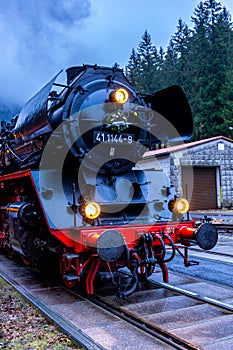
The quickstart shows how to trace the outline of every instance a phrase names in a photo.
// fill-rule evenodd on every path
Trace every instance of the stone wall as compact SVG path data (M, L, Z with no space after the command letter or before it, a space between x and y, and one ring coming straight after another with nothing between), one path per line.
M218 139L213 141L207 142L203 144L192 147L185 150L179 151L173 153L169 156L170 160L170 179L171 183L175 186L176 190L181 197L182 195L181 172L182 166L205 166L218 167L219 169L221 190L222 192L221 197L222 205L225 207L233 206L233 143L224 139Z

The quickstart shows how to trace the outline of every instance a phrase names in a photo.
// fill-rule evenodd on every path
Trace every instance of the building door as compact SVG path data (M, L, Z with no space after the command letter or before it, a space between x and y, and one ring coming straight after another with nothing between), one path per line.
M209 209L217 209L217 198L216 167L182 167L182 183L183 195L187 197L190 201L190 210Z

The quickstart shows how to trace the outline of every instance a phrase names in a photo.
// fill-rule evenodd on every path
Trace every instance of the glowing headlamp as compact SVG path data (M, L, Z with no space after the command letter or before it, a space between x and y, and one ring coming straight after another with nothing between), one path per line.
M182 198L177 201L175 200L170 200L168 204L168 207L171 212L177 212L181 214L184 214L188 212L189 208L189 203L186 199Z
M85 211L85 216L89 219L95 219L99 216L100 212L100 207L98 203L94 202L88 202L90 203L86 204L84 211Z
M120 88L116 90L111 92L110 95L110 101L113 102L121 103L121 104L125 103L128 99L129 96L127 90L123 88Z
M188 212L189 208L189 203L186 199L182 198L183 199L178 200L176 204L176 208L177 210L180 214L184 214Z

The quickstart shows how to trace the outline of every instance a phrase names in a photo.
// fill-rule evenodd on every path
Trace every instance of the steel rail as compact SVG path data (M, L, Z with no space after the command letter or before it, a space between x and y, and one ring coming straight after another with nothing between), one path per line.
M233 254L224 253L211 251L204 251L198 248L195 248L191 247L189 248L190 252L192 251L199 252L203 254L207 254L220 256L233 258Z
M101 300L101 297L95 296L81 296L92 302L96 305L108 311L118 317L130 323L138 328L173 347L175 349L189 349L196 350L200 348L165 330L159 327L148 321L142 317L135 316L132 312L116 307L110 304L105 301ZM204 304L208 304L226 311L233 313L233 305L231 305L209 297L201 296L197 293L190 291L174 286L172 286L164 282L160 282L148 281L153 285L167 289L176 293L193 299L199 301Z
M11 286L23 297L31 304L37 308L44 316L56 324L60 330L76 343L88 350L106 350L106 349L91 339L69 321L61 316L32 294L28 290L2 271L0 271L0 277L6 281ZM166 344L170 345L173 349L184 350L198 350L200 349L155 325L150 322L138 317L135 317L132 313L120 310L113 306L107 303L102 301L96 296L88 296L85 294L77 291L73 291L76 295L113 315L114 315L141 330L145 333L150 335Z
M44 316L56 324L61 330L64 333L75 343L80 345L84 348L88 350L107 350L82 332L82 330L78 329L70 322L57 313L45 304L45 303L38 299L29 292L28 293L27 289L20 285L10 277L6 275L3 271L0 271L0 277L4 280L11 286L31 304L35 306Z
M155 285L172 291L191 298L202 302L206 304L211 304L209 305L215 306L228 311L233 312L233 305L228 304L212 298L201 296L198 293L190 291L174 286L168 284L164 282L150 282L152 281L149 282Z
M135 315L129 311L124 311L102 300L97 296L86 296L80 295L85 299L89 301L112 314L127 322L146 333L163 342L170 346L174 349L183 350L199 350L199 348L167 331L142 318Z
M100 299L102 297L94 296L87 296L82 293L74 292L84 299L125 321L146 333L176 349L181 350L195 350L200 349L194 345L150 322L142 317L135 316L132 312L114 306ZM39 300L29 292L28 292L26 288L20 285L10 277L3 272L0 271L0 276L32 304L42 312L45 316L51 320L66 334L75 342L87 349L93 350L98 349L105 350L105 348L91 339L71 323L53 310L49 308L46 304ZM233 306L212 298L201 296L197 293L183 289L178 287L172 286L164 282L148 281L153 285L164 288L199 301L228 311L232 313L233 311Z
M233 224L231 223L213 223L213 224L216 228L218 230L232 230L233 232Z

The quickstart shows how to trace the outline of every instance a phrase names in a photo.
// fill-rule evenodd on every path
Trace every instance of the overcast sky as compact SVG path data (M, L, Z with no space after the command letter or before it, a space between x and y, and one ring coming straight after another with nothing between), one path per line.
M116 61L123 69L126 64L133 48L137 48L142 36L147 28L153 43L157 48L161 46L166 50L169 41L176 30L179 18L183 19L188 25L192 25L191 20L194 10L200 2L199 0L0 0L0 47L1 53L0 76L0 99L1 103L10 98L20 103L24 103L59 71L73 65L79 65L85 63L112 66ZM221 4L233 15L233 0L220 0Z

